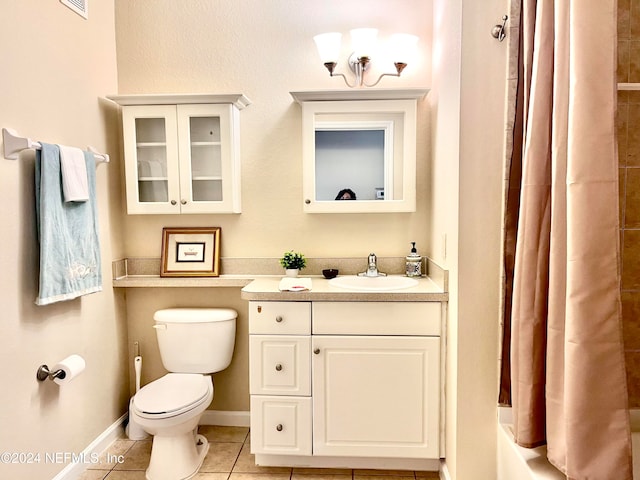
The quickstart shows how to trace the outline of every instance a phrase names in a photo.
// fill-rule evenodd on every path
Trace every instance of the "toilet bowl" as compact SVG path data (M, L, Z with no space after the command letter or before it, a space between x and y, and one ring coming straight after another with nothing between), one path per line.
M196 434L198 423L203 413L212 401L214 390L211 377L200 374L182 374L171 373L145 386L134 396L132 414L136 423L154 437L151 458L146 477L151 480L188 479L196 474L208 450L208 443L204 437Z
M152 452L146 475L147 480L186 480L196 475L209 448L207 438L197 434L198 421L213 399L214 391L213 380L209 374L223 370L230 364L235 340L235 324L237 313L230 309L183 309L160 310L154 314L155 326L163 365L171 372L141 388L133 397L131 412L134 421L145 431L153 436Z

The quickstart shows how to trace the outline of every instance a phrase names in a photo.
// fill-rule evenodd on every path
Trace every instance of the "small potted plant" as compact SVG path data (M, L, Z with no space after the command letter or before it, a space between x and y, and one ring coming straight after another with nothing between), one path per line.
M280 263L285 270L287 276L296 277L301 269L305 268L306 264L306 259L303 254L292 251L285 252L280 260Z

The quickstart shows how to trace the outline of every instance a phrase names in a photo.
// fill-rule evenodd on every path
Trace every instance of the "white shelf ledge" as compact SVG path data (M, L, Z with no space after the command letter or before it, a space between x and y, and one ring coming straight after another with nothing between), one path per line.
M370 88L372 89L357 89L300 91L290 92L291 95L297 103L316 101L340 101L363 100L416 100L424 98L429 92L428 88L379 89L378 89Z
M626 90L624 91L640 90L640 83L619 83L617 85L617 89L620 91Z
M106 98L122 106L143 105L165 105L188 104L232 104L241 110L251 104L250 100L242 94L125 94L121 95L108 95Z

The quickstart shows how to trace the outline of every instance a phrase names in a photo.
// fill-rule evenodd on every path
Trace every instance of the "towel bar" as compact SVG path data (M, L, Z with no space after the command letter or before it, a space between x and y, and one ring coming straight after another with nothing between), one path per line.
M15 130L4 128L2 130L3 135L4 155L5 158L14 160L18 158L19 152L26 149L41 149L41 144L32 140L27 137L20 137ZM97 162L101 162L108 163L110 159L108 154L99 153L93 147L89 146L87 150L94 154Z

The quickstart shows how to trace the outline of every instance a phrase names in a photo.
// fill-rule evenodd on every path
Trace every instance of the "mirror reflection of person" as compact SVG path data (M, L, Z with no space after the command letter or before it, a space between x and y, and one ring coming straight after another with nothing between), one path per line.
M343 189L338 192L338 193L335 199L336 200L356 200L356 194L350 189Z

